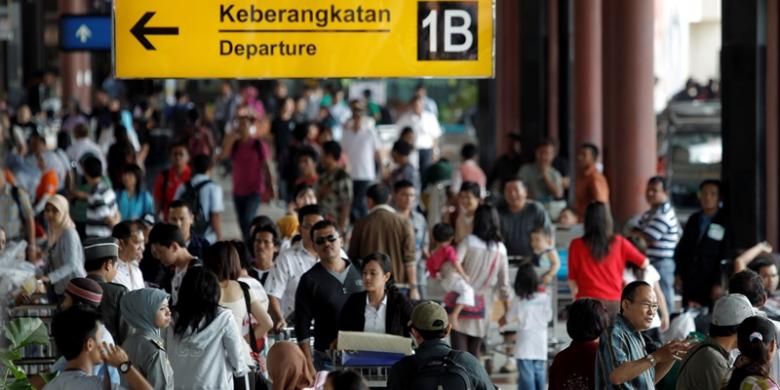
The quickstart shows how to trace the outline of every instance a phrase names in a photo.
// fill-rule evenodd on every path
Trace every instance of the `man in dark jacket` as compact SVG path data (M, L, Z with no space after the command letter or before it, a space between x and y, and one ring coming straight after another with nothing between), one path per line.
M419 367L432 359L441 358L450 354L453 350L443 339L447 337L451 329L446 310L440 305L433 301L425 301L418 304L413 311L411 318L411 333L418 346L415 355L405 357L392 366L387 383L387 390L403 390L410 389L413 382L417 377ZM477 390L495 389L486 371L477 358L466 352L458 351L452 355L452 360L464 370L470 383L470 388Z
M682 284L684 306L696 305L709 306L722 294L721 279L721 260L732 258L732 235L726 214L721 211L720 182L716 180L706 180L699 185L699 199L701 206L701 210L691 215L685 225L682 237L675 250L675 257L677 278Z
M120 302L122 298L128 291L126 287L112 282L117 272L116 263L118 259L118 244L114 238L108 238L101 238L89 239L84 242L85 262L85 269L88 273L87 278L94 280L101 286L103 293L99 308L103 322L115 341L117 345L121 345L128 333L128 324L120 318Z

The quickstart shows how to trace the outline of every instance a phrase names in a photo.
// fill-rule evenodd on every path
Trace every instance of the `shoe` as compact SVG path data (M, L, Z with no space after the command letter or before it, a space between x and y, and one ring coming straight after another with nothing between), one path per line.
M517 369L516 364L514 360L509 360L505 365L500 368L499 372L503 374L513 373L517 372Z

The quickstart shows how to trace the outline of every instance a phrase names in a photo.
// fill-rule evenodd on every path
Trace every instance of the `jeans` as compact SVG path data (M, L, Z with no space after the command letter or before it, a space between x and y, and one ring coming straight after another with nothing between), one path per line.
M546 387L546 360L533 360L517 359L518 376L517 380L518 390L544 390Z
M660 276L660 286L667 304L668 313L673 313L674 303L674 295L675 263L673 259L663 259L651 262L658 272Z
M252 219L254 218L261 202L260 194L254 193L256 194L244 195L234 195L234 204L242 235L245 242L249 243L250 241L249 232Z
M425 171L433 162L433 149L418 149L419 164L420 178L424 180L425 176Z
M372 182L367 180L353 180L353 198L351 214L353 221L355 221L363 217L368 214L368 208L366 196L366 193Z

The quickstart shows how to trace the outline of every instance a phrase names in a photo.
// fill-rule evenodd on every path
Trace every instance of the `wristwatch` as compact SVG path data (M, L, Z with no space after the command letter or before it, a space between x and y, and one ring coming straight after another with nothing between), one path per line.
M647 357L651 365L651 367L655 367L657 363L657 362L653 354L648 354Z
M128 361L121 363L118 367L118 369L121 374L125 374L129 372L129 371L133 366L131 362L129 361Z

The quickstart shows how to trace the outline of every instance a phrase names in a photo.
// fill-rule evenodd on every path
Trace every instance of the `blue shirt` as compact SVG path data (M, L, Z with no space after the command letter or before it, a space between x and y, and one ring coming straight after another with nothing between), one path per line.
M126 190L121 190L117 196L117 205L123 221L140 219L147 214L155 214L154 209L153 199L151 195L148 191L142 191L141 193L131 197Z
M625 363L643 359L647 354L643 337L620 313L616 319L614 325L610 327L601 335L595 369L595 389L647 390L655 389L654 379L656 374L654 366L643 372L639 376L620 385L610 385L609 376L616 368Z

